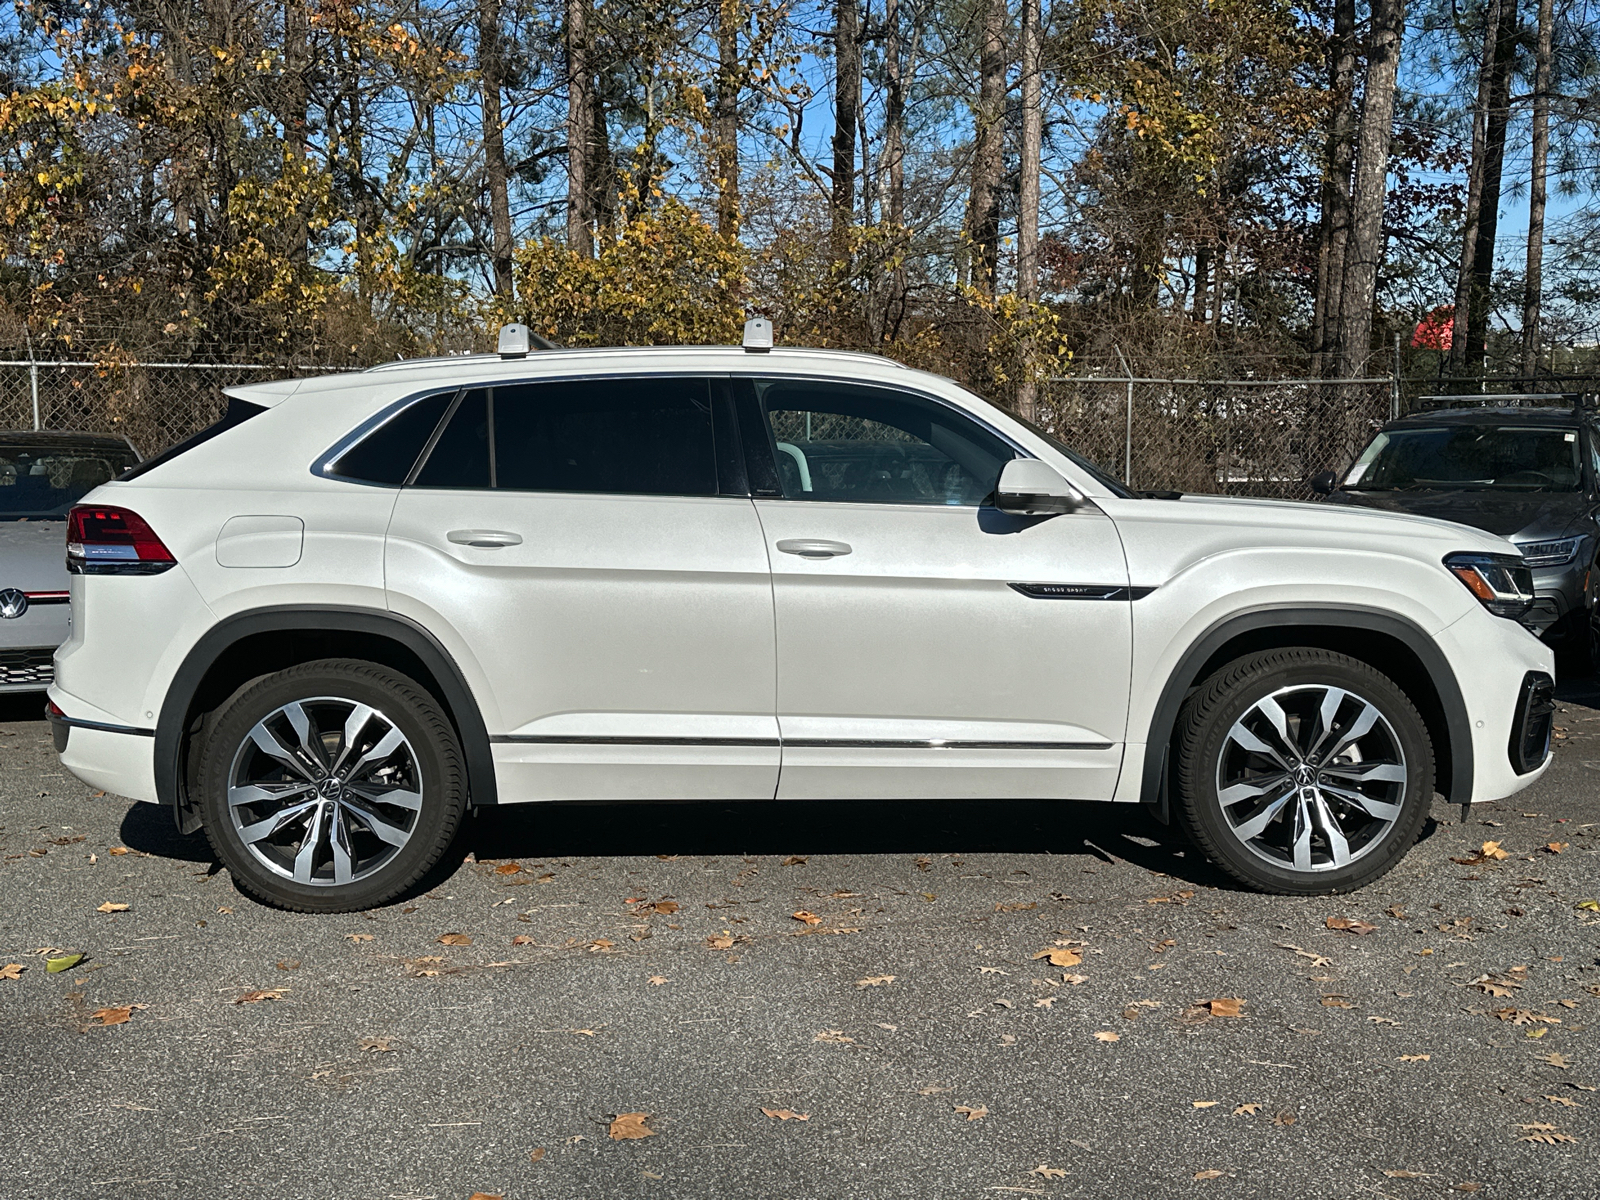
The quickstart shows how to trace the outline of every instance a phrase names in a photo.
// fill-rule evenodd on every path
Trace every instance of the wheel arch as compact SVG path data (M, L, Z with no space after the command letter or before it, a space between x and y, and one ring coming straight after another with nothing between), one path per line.
M191 743L202 721L245 683L262 675L320 658L355 658L375 662L412 677L441 703L460 738L467 771L469 802L474 807L498 802L493 761L486 723L459 667L444 646L420 624L395 613L334 606L277 606L232 615L215 625L191 648L170 684L157 722L153 747L157 799L173 807L180 830L187 833L200 826L200 815L189 794Z
M1394 679L1421 711L1435 748L1436 789L1454 804L1470 803L1474 773L1470 720L1454 670L1435 642L1415 623L1389 612L1340 606L1292 606L1256 610L1227 617L1207 630L1188 647L1164 685L1148 727L1140 800L1167 820L1175 764L1170 756L1178 713L1188 693L1221 666L1247 654L1292 646L1307 646L1342 653L1365 662Z

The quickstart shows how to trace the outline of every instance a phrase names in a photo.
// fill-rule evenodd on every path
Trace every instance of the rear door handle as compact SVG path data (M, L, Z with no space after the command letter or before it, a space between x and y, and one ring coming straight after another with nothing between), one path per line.
M456 544L479 548L502 548L521 544L523 539L516 533L507 531L479 529L450 530L446 535L449 542Z
M853 550L849 544L837 541L822 539L784 539L776 543L779 551L808 558L828 558L850 554Z

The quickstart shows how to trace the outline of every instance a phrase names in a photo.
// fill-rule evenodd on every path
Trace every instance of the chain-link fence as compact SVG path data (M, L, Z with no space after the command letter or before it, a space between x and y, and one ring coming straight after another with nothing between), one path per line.
M1139 489L1299 498L1311 495L1306 481L1321 470L1343 470L1377 427L1396 413L1397 393L1392 379L1318 380L1190 380L1094 377L1057 379L1041 390L1039 422L1096 464Z

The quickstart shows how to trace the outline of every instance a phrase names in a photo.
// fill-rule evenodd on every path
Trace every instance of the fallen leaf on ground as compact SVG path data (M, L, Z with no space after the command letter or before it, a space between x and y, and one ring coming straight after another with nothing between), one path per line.
M1346 932L1356 935L1366 935L1375 931L1377 926L1364 921L1343 917L1328 917L1325 923L1327 928L1338 931Z
M1470 1181L1464 1181L1452 1186L1454 1190L1465 1192L1474 1193L1482 1189L1482 1184Z
M1050 1009L1057 997L1044 997L1035 999L1033 1007L1039 1008Z
M511 940L512 946L518 946L535 944L535 939L528 935L516 935Z
M1481 847L1481 854L1486 859L1503 860L1509 857L1508 852L1502 849L1499 841L1485 841Z
M1204 1003L1213 1017L1230 1017L1237 1018L1241 1016L1241 1006L1243 1002L1241 998L1217 998Z
M467 1200L503 1200L503 1195L478 1192L474 1192Z
M1258 1103L1247 1103L1240 1105L1233 1110L1233 1116L1252 1116L1257 1114L1262 1106Z
M1342 996L1331 994L1326 994L1321 999L1321 1003L1323 1007L1350 1009L1354 1007L1353 1003L1347 998Z
M1415 1054L1413 1055L1405 1055L1399 1056L1398 1061L1403 1062L1431 1061L1431 1055L1427 1054Z
M964 1114L969 1122L983 1119L989 1115L989 1110L984 1106L973 1107L958 1105L953 1107L956 1113Z
M636 911L642 915L669 915L679 911L680 906L676 901L668 900L661 900L656 902L641 905Z
M283 989L260 989L247 992L234 1000L235 1005L241 1005L270 1000L281 1000L283 996Z
M1386 1169L1381 1173L1390 1178L1407 1179L1427 1178L1423 1173L1401 1169Z
M1577 1138L1559 1130L1556 1126L1545 1123L1529 1123L1527 1124L1517 1124L1516 1128L1527 1131L1524 1136L1520 1137L1519 1141L1552 1145L1577 1142Z
M653 975L648 978L648 984L652 986L659 986L669 982L669 978L658 975Z
M856 986L859 988L883 986L890 984L896 979L896 975L883 975L863 978L856 981Z
M1219 1178L1225 1173L1221 1171L1213 1169L1198 1171L1191 1177L1196 1180L1207 1180Z
M591 941L587 947L588 951L592 953L609 951L615 947L615 943L608 939L601 938Z
M1041 950L1031 956L1033 960L1046 959L1052 966L1061 967L1067 967L1076 966L1082 964L1082 958L1077 950L1069 947L1055 947Z
M1094 1034L1095 1040L1108 1043L1120 1041L1120 1035L1112 1031L1099 1031Z
M638 1139L654 1135L655 1131L649 1129L644 1125L650 1114L642 1112L617 1114L609 1124L609 1137L613 1140L625 1140Z
M392 1037L369 1037L360 1040L359 1046L362 1051L381 1052L394 1052L396 1048L392 1044Z
M1088 977L1075 974L1063 974L1062 978L1064 982L1073 986L1077 986L1088 981Z
M795 1120L804 1121L809 1121L809 1114L797 1113L788 1108L778 1109L771 1109L763 1107L761 1111L766 1117L783 1121Z
M1555 1095L1548 1095L1543 1098L1549 1102L1567 1107L1585 1107L1567 1097Z
M115 846L108 849L108 854L115 856L121 856L126 855L130 852L129 848L122 846Z
M130 907L128 903L108 902L103 903L95 910L102 913L111 913L127 911Z
M1562 1053L1553 1053L1545 1056L1541 1056L1540 1060L1559 1069L1569 1069L1572 1064Z
M1544 849L1551 854L1558 854L1568 848L1568 843L1554 841L1546 844Z
M366 933L352 933L345 935L346 939L356 943L369 942L373 940L375 935Z
M515 862L507 862L498 865L494 869L494 873L500 875L511 875L519 872L523 869L520 864Z
M781 865L787 866L802 865L806 865L808 860L806 856L790 855L783 860Z
M142 1005L106 1007L98 1009L91 1015L91 1019L101 1026L109 1026L127 1023L131 1018L131 1014L135 1009L145 1007Z
M1027 1173L1047 1179L1061 1179L1066 1177L1068 1173L1066 1169L1049 1167L1043 1163Z
M1512 1008L1503 1008L1494 1011L1492 1015L1502 1021L1508 1021L1516 1025L1529 1025L1538 1024L1553 1025L1562 1024L1561 1019L1534 1013L1528 1010Z
M1191 1102L1193 1108L1200 1109L1204 1109L1217 1106L1220 1102L1213 1100L1206 1100L1204 1101L1195 1101Z
M1586 898L1579 901L1574 905L1575 909L1594 912L1600 912L1600 900L1590 898Z
M1400 1023L1396 1020L1384 1016L1373 1015L1366 1018L1371 1023L1395 1026L1399 1026Z
M1278 948L1291 950L1298 956L1311 960L1311 967L1316 968L1332 966L1332 960L1292 944L1276 943Z
M472 944L472 938L468 935L457 932L450 932L440 936L437 940L440 944L452 946L468 946Z
M1273 1117L1272 1122L1273 1126L1292 1126L1297 1122L1297 1118L1294 1114L1286 1112L1280 1112Z
M819 916L806 910L799 910L791 914L792 919L802 922L810 927L819 924L821 920Z
M816 1034L813 1041L834 1044L854 1044L854 1039L843 1034L842 1030L823 1030Z
M710 948L720 950L726 950L733 947L735 940L730 931L724 930L721 935L712 936L705 939L705 944Z
M58 973L72 969L84 960L84 954L74 954L64 956L47 958L46 963L47 973ZM6 977L1 971L0 977Z
M530 1162L536 1163L542 1160L548 1151L544 1148L537 1148L530 1152Z
M1001 968L992 966L980 966L975 969L981 974L990 974L1007 975L1008 973Z
M7 980L15 980L20 979L21 975L26 969L25 965L16 963L10 963L0 967L0 979Z

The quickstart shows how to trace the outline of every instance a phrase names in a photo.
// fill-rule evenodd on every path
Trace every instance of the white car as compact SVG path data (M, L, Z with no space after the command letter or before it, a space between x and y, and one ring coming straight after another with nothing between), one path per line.
M90 786L172 807L183 830L202 825L240 888L283 908L333 913L378 905L411 888L445 852L468 806L558 800L1047 798L1139 803L1176 816L1216 863L1251 888L1306 895L1355 889L1383 875L1413 845L1437 790L1457 805L1506 797L1537 779L1549 758L1552 653L1516 621L1532 598L1528 573L1509 542L1455 523L1302 503L1133 494L1047 435L947 380L866 355L770 347L770 327L755 321L745 346L533 351L521 326L503 330L501 355L394 363L363 373L237 387L221 424L94 492L70 514L72 635L57 653L49 706L63 765Z

